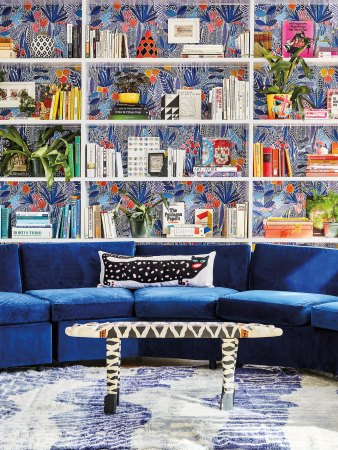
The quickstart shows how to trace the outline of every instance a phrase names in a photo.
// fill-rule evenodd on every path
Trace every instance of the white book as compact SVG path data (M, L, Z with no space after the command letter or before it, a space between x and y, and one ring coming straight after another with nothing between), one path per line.
M90 27L88 24L85 29L85 34L86 52L87 54L87 48L89 48L89 54L90 52L90 46L91 48L90 41Z
M96 161L97 145L94 143L88 143L87 146L87 150L86 155L87 153L86 164L86 173L87 177L92 177L93 179L96 175Z
M215 107L214 114L214 119L217 120L222 120L223 110L223 91L222 87L215 87L214 90L214 95L213 95Z
M90 58L94 58L94 42L95 32L94 30L90 30Z
M241 203L237 203L236 206L236 238L240 239L244 239L246 237L245 226L246 218L245 220L246 212L246 205Z
M117 152L115 153L116 159L116 176L119 177L124 177L123 172L122 156L121 152Z
M174 225L181 225L185 223L185 202L173 202L175 203L170 203L168 209L163 205L163 214L162 225L163 233L165 234L169 233L169 226Z
M179 96L179 120L201 120L202 95L202 91L199 89L188 90L182 89L178 89L177 93Z
M84 210L84 228L85 238L88 239L89 237L89 211L88 207L85 207Z
M127 58L131 57L129 55L129 49L128 38L126 33L124 33L124 39L126 54L126 58Z
M89 238L93 238L94 236L94 220L93 207L89 206L91 207L88 207L88 236Z
M19 227L12 227L12 238L21 238L48 239L52 238L52 228L50 227L40 227L42 228L34 227L27 227L23 228Z
M105 212L101 212L101 220L103 232L103 237L105 238L109 238L108 233L107 227L107 223L106 219L107 217L107 213Z
M116 226L114 217L113 212L109 211L108 214L108 218L110 233L110 238L116 238L117 236Z
M72 52L72 47L73 39L72 41L73 33L72 35L73 29L73 25L71 24L67 24L66 32L67 46L67 56L69 57Z

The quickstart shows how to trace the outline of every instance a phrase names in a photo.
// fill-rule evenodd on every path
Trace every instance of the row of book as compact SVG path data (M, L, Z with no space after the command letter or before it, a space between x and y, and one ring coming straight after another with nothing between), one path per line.
M168 148L168 158L167 156L168 164L168 177L176 177L180 178L184 176L185 172L185 165L186 151L183 149L178 149Z
M49 212L39 212L21 211L17 211L15 215L16 217L16 225L12 227L11 233L12 238L21 239L19 238L27 239L25 238L34 239L41 239L52 238L52 226Z
M0 58L17 58L17 54L14 41L10 38L8 38L0 37Z
M240 177L242 174L242 172L238 170L238 166L203 166L197 165L193 167L193 172L194 176L201 177Z
M235 39L236 55L238 57L248 57L250 54L250 32L251 31L247 30L239 34L239 36Z
M48 87L48 93L46 93L49 99L48 104L50 104L50 108L47 114L45 113L42 114L42 118L49 120L81 120L81 111L82 95L80 87L72 87L69 85L65 85L57 86L53 85ZM44 97L42 101L45 101Z
M115 221L114 212L110 211L103 211L100 205L93 205L85 208L84 215L84 226L85 238L91 239L94 238L100 238L102 237L106 239L116 238L117 236Z
M208 119L215 120L249 120L249 98L250 94L248 81L240 80L235 76L230 74L230 77L223 80L223 86L218 86L213 88L209 91L208 106Z
M109 30L91 30L88 25L86 28L86 44L85 42L86 56L88 58L129 58L128 38L126 33L121 33L117 31L113 32Z
M136 104L116 103L112 108L110 112L109 119L112 120L150 120L150 114L149 110L147 106L142 104Z
M65 239L69 238L76 239L81 237L81 211L80 196L72 196L70 204L66 204L66 205L60 208L58 219L55 230L52 237L58 239Z
M234 206L230 206L224 209L224 220L222 230L222 237L229 238L244 239L248 237L248 202L244 202L242 203L238 203Z
M307 156L306 177L338 177L338 154L328 154L324 155L314 154L308 154Z
M253 156L254 158L253 173L255 177L282 177L286 176L292 177L292 169L289 154L288 147L280 148L269 147L265 147L260 143L253 143Z
M67 24L67 57L70 58L81 58L82 54L82 29L81 25L79 25Z
M86 147L86 176L95 178L96 177L124 177L123 171L122 160L121 152L117 152L114 148L106 148L98 145L94 143L89 143Z

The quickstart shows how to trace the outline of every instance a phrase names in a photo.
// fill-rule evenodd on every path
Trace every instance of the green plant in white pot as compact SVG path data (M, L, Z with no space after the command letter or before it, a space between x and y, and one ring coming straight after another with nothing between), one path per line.
M308 199L306 207L307 213L314 223L314 227L319 230L323 230L325 236L330 238L338 236L338 193L331 191L324 195L319 195L318 193L314 193L313 198Z
M306 78L309 79L313 72L308 66L305 61L300 55L308 46L311 41L309 38L304 37L304 44L294 53L290 59L286 60L281 56L275 55L272 51L266 50L262 45L261 52L262 56L268 61L270 67L269 71L272 81L271 86L261 89L261 92L266 95L268 110L268 115L269 119L284 119L289 117L292 111L298 111L303 118L304 113L303 104L304 96L310 93L311 89L304 84L296 84L290 81L295 70L301 67Z

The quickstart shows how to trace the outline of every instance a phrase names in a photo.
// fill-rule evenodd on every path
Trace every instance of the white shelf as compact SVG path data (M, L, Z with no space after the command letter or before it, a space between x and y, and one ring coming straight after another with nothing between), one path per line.
M114 58L86 58L85 61L92 65L106 66L109 65L121 65L126 66L130 65L141 66L149 66L153 67L160 66L185 65L215 65L219 66L228 65L243 65L247 64L252 60L249 58Z
M126 238L118 237L114 239L95 238L97 239L86 239L82 238L78 239L34 239L30 238L8 239L0 239L0 243L22 243L26 242L43 243L55 243L78 242L96 242L129 241L133 241L139 243L159 243L168 242L172 243L179 242L188 242L211 243L248 243L250 239L228 239L220 237L210 238L165 238L167 237L159 238L155 237L147 238L134 238L130 237Z
M291 182L295 181L299 182L318 181L338 181L338 175L337 173L337 177L305 177L307 176L299 177L254 177L253 180L254 181L270 182L274 181Z
M64 126L67 125L81 125L83 121L79 120L43 120L31 118L27 119L23 118L16 118L18 119L8 120L0 120L0 126L17 125L30 125L36 125L41 126L60 125Z
M328 65L333 66L337 66L338 64L338 57L326 57L324 58L306 58L304 59L306 63L310 66L318 66L316 65L323 66ZM269 64L267 60L264 58L253 58L254 63L257 64L265 65ZM289 58L283 58L288 62Z
M20 64L29 65L39 65L37 66L45 65L64 66L64 65L68 66L81 65L83 61L81 58L54 58L50 59L46 58L1 58L1 64L6 65Z
M272 238L256 237L252 237L252 239L251 239L253 243L300 243L298 244L305 243L322 243L331 244L333 243L338 245L338 238L330 238L315 236L312 238Z
M90 126L109 126L113 125L124 126L132 126L139 125L146 126L177 126L200 125L222 125L241 124L246 125L251 122L248 120L85 120L86 124Z
M100 182L104 181L109 182L151 182L155 181L174 182L201 182L201 181L205 182L210 181L210 182L221 181L249 181L250 177L182 177L178 178L172 177L117 177L111 178L105 177L99 178L95 177L95 178L86 177L84 181L93 182Z
M253 119L253 126L309 126L313 125L326 126L338 126L338 119L311 119L301 120L283 119L277 120L279 119Z

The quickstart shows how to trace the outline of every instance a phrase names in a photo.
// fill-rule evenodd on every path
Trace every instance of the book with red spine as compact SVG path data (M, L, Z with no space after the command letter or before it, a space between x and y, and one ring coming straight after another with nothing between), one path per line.
M272 151L273 149L269 147L263 147L263 177L272 177Z
M272 176L274 177L278 177L279 175L279 157L280 159L279 153L279 149L277 148L273 148L272 151Z

